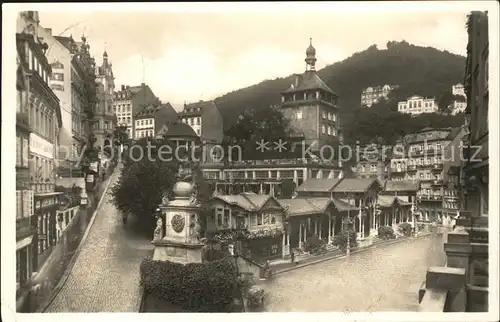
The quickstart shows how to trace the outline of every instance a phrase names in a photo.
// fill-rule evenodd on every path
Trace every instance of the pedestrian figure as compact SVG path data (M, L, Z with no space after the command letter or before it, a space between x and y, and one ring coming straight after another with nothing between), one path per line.
M292 247L292 249L290 253L291 263L294 263L295 259L295 251Z

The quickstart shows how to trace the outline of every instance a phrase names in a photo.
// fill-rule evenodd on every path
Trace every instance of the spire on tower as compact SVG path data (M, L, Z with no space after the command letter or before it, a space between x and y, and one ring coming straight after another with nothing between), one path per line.
M310 38L310 44L308 48L306 50L306 60L305 58L306 66L306 70L315 70L315 63L317 60L315 56L316 56L316 51L314 47L312 45L312 38Z

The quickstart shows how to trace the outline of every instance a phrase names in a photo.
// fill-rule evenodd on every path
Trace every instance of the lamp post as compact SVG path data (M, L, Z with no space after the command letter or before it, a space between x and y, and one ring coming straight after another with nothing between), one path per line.
M350 256L350 197L349 195L347 199L348 201L348 209L347 226L347 239L346 252L346 256Z

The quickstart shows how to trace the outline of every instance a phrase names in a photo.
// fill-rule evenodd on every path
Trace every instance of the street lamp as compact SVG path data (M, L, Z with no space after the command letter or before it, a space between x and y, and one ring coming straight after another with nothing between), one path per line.
M348 208L347 227L347 239L346 252L346 256L350 256L350 197L348 194L347 198Z

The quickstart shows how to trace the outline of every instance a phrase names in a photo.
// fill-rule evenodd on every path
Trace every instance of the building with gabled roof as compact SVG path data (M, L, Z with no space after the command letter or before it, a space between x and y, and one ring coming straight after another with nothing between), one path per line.
M129 138L135 138L134 121L135 116L147 106L161 103L159 99L155 95L149 86L143 83L140 86L134 86L122 85L119 91L114 93L114 108L117 119L117 125L120 126L126 127Z
M207 231L216 240L223 244L238 244L237 248L239 253L252 260L259 262L268 259L281 257L283 254L283 241L285 210L278 200L269 195L260 195L252 193L241 193L237 195L221 195L215 194L208 203L210 210L210 214L207 220Z
M163 126L168 126L177 122L178 122L178 118L177 113L170 103L166 103L156 104L152 104L147 106L141 111L135 115L134 120L135 135L134 139L139 139L145 137L156 137L158 133Z
M221 144L224 138L223 127L223 119L221 114L214 101L200 101L196 103L184 104L184 109L179 113L179 117L182 122L192 127L194 131L199 137L204 147L210 153L207 153L207 162L211 162L222 157L221 151L217 146Z

